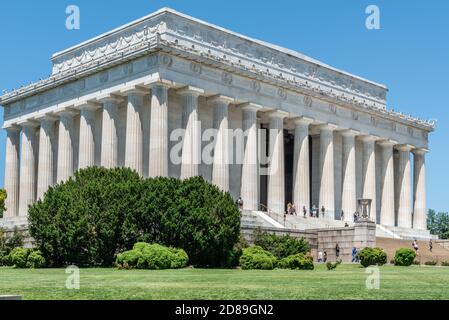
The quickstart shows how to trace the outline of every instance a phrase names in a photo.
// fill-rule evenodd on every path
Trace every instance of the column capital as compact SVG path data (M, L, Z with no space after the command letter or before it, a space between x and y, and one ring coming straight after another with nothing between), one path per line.
M298 117L296 117L291 119L294 123L296 125L309 125L314 122L314 119L302 116Z
M217 94L219 95L214 95L207 98L207 101L211 103L221 102L224 103L231 104L235 102L235 99L231 97L223 95Z
M176 92L181 95L192 95L197 97L203 95L204 95L204 90L202 89L190 86L186 86L177 90Z
M35 128L39 126L40 122L33 119L28 119L26 120L22 120L17 122L17 125L21 126L23 128Z
M396 145L395 148L400 151L410 151L415 147L409 144L398 144L400 145Z
M255 103L250 102L246 102L238 105L242 110L246 111L254 111L256 112L264 108L260 105Z
M149 93L147 88L142 87L137 85L133 85L128 87L123 88L120 90L120 94L128 96L131 95L144 95Z
M9 132L13 132L22 130L21 129L21 126L16 123L11 123L13 124L10 124L3 126L3 129Z
M162 86L167 88L174 87L175 85L172 81L164 79L159 78L155 79L153 78L144 82L144 86L152 88L156 86Z
M393 147L398 144L398 142L394 140L388 139L378 140L378 145L382 147Z
M119 103L124 101L124 97L118 94L112 93L108 93L106 94L102 94L96 97L95 100L100 103L113 102Z
M430 151L429 149L425 148L414 148L410 151L414 154L417 155L423 155Z
M338 129L338 126L336 124L330 123L323 123L325 124L321 124L318 126L320 131L334 131Z
M364 142L375 142L379 140L381 140L381 138L379 136L375 135L368 134L364 134L360 136L360 140Z
M64 108L66 109L59 110L54 112L54 114L60 118L67 117L72 117L78 114L78 110L70 108Z
M344 137L354 137L360 135L360 131L352 129L346 129L342 131L341 130L341 135Z
M267 115L270 119L277 118L282 119L286 118L289 114L289 113L284 111L278 110L272 110L274 111L269 111L266 113Z
M75 103L74 107L79 110L94 111L100 108L101 106L101 104L95 101L81 101L76 103Z

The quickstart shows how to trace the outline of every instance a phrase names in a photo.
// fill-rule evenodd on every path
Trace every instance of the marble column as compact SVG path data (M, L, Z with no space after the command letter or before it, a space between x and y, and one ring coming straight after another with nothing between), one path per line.
M121 97L113 95L106 95L108 96L101 97L97 100L103 105L102 114L102 122L101 145L101 158L100 162L102 167L109 168L113 168L118 166L118 133L117 129L118 123L118 111L119 105L123 100Z
M268 196L267 203L268 209L276 213L283 213L285 210L285 182L284 159L284 146L283 121L287 114L287 113L280 111L273 111L268 114L269 120L269 149L270 159L268 171Z
M126 127L125 158L125 166L134 170L141 176L143 175L143 135L142 112L144 97L144 92L136 89L132 89L121 92L127 95Z
M36 128L39 123L31 122L26 122L21 124L22 128L21 156L20 165L20 176L19 209L19 216L26 217L28 212L28 206L34 203L36 199L36 158L35 160L36 152Z
M233 102L232 98L224 96L213 96L209 101L213 111L213 127L217 132L215 137L213 165L212 170L212 183L219 187L223 191L229 191L229 167L230 161L229 156L229 141L228 118L228 113L229 105Z
M325 218L330 219L334 219L335 209L335 187L334 183L335 179L334 172L334 150L333 145L334 131L337 127L331 124L325 124L320 127L320 185L319 198L320 218L323 218L321 211L321 207L324 206L325 210Z
M168 177L168 98L168 94L169 84L162 82L159 82L152 84L151 88L150 131L149 154L149 177L155 177L159 176L164 177Z
M7 197L5 203L6 211L4 214L4 218L17 216L19 208L19 178L20 162L19 158L20 136L20 126L11 126L6 128L6 149L5 172L5 177L4 186L7 193Z
M376 221L377 204L376 203L376 172L375 147L376 141L380 138L376 136L367 135L360 138L363 142L363 163L362 167L363 177L363 190L362 195L364 199L371 199L370 218L374 221Z
M395 226L395 201L394 178L394 167L393 148L396 142L387 140L387 141L378 142L381 147L381 155L382 159L381 166L382 170L380 178L381 178L381 197L380 220L380 224L388 226Z
M244 153L241 178L241 190L240 195L243 201L243 209L248 210L259 210L259 187L258 154L258 141L257 118L257 111L263 107L252 103L247 103L242 106L243 119L242 128L245 137L244 142Z
M427 215L426 192L426 179L425 158L425 154L428 150L420 148L412 150L414 157L414 203L413 226L414 229L423 230L427 230Z
M90 167L95 165L95 114L96 110L100 107L99 104L88 102L74 106L80 109L81 113L80 119L79 150L78 154L79 156L79 161L78 165L79 169Z
M412 214L411 191L411 178L410 155L410 151L412 147L409 145L400 145L396 147L399 152L398 171L398 227L407 228L412 228Z
M37 193L36 198L40 199L48 189L54 182L54 166L53 161L54 157L53 148L53 144L55 133L55 123L58 119L56 117L47 115L40 119L39 150L38 160L37 181Z
M201 125L198 118L198 99L200 95L204 94L204 91L200 89L192 87L187 87L182 89L178 92L182 97L182 116L183 128L185 132L183 140L181 163L181 170L180 179L186 179L198 175L198 168L201 158Z
M354 130L346 130L341 133L343 138L342 170L342 209L344 213L344 221L353 222L353 214L357 211L356 182L356 173L355 150L355 136L361 133Z
M293 201L298 212L302 212L302 208L305 207L308 211L310 208L310 185L309 144L309 126L313 121L313 119L302 117L294 120L295 125L294 142L293 176Z
M75 112L71 110L66 110L58 113L60 119L59 122L58 145L57 166L57 175L56 184L66 180L73 174L74 170L74 120Z

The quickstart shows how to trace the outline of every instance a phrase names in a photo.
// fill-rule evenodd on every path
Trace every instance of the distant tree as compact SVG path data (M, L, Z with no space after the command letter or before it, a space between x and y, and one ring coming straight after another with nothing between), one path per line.
M432 234L438 235L440 238L444 239L448 239L449 237L449 213L447 212L440 212L436 213L436 211L432 209L429 209L428 214L427 220L427 224L428 228Z
M6 211L5 203L7 196L6 190L2 189L0 189L0 218L3 218L3 214L5 210Z

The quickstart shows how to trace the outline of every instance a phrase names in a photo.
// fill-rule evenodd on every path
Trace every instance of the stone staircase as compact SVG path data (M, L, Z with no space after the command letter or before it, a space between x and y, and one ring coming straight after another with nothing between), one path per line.
M420 261L422 264L427 261L437 261L439 264L443 261L449 261L449 250L440 245L434 241L433 244L433 249L430 253L429 246L429 240L417 240L419 248L418 253L416 260ZM376 237L376 246L384 249L387 254L389 263L393 259L396 251L401 248L408 248L412 249L412 240L384 238L382 237Z

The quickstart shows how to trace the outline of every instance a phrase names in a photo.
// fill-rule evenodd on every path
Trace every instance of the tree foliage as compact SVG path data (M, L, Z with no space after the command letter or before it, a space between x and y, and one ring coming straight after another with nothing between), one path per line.
M254 239L254 244L261 247L265 250L269 251L273 254L279 259L285 258L289 256L301 253L306 255L310 250L310 246L308 242L303 238L298 239L294 238L289 235L284 235L280 236L262 231L260 228L259 228L254 231L253 235Z
M3 218L3 215L6 210L5 204L7 196L7 193L5 189L0 189L0 218Z
M449 213L447 212L440 212L436 213L436 211L432 209L429 209L427 217L427 226L431 233L432 234L438 235L441 239L449 239Z
M136 242L158 243L163 245L185 249L192 264L203 266L225 266L240 233L240 214L229 193L225 193L198 177L183 180L168 178L141 179L136 172L126 168L109 169L92 167L78 171L67 181L50 188L41 200L31 206L29 210L30 232L48 263L53 266L58 266L74 263L78 265L93 266L97 265L108 266L113 264L118 253L131 249Z

